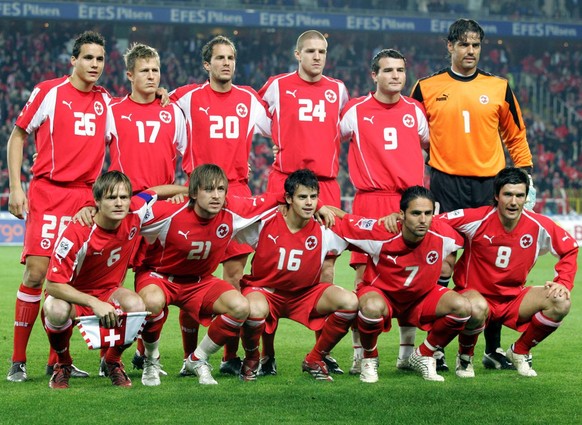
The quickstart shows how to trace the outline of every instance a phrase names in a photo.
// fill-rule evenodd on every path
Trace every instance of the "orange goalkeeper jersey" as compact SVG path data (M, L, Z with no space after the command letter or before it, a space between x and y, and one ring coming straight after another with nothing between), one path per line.
M449 68L417 81L410 96L422 103L425 107L430 131L430 166L450 175L486 177L494 176L505 167L505 158L501 141L505 144L516 167L532 167L532 157L526 138L526 131L519 105L506 79L479 70L469 78L455 75Z

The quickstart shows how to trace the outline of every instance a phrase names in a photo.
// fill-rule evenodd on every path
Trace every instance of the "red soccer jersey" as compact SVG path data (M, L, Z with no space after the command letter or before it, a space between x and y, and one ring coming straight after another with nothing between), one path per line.
M84 293L100 292L122 286L125 277L132 251L137 240L136 236L156 199L152 192L147 191L133 197L129 213L116 230L106 230L95 224L90 227L71 222L58 240L51 258L47 273L47 280L59 283L67 283Z
M110 151L111 161L110 170L118 170L124 173L131 179L133 192L141 191L157 185L174 183L177 158L178 153L183 154L188 144L188 137L185 120L183 113L177 105L173 104L162 108L159 98L148 104L142 104L134 102L127 96L110 105L109 115L106 136Z
M312 220L302 229L294 234L289 229L282 214L276 211L242 232L236 237L256 248L253 258L251 274L243 277L244 284L248 286L266 287L286 291L297 291L318 284L322 266L327 253L339 254L348 246L347 242L331 230Z
M108 106L111 98L105 89L95 85L90 92L83 92L76 89L66 77L42 82L35 87L15 124L30 134L35 132L35 144L38 155L32 168L35 178L47 178L56 182L69 183L77 182L85 184L92 184L101 172L105 154L105 131Z
M297 72L271 77L263 87L259 90L259 94L268 105L273 120L272 135L273 141L280 148L272 167L288 175L297 169L308 168L321 178L336 178L339 170L340 144L340 112L348 100L348 92L343 82L324 76L317 82L308 82L301 79Z
M227 204L213 219L200 218L190 206L188 201L177 205L167 202L159 202L153 206L153 214L143 227L141 233L151 245L148 250L142 264L153 271L182 277L207 276L213 273L223 259L228 244L236 233L261 218L263 214L276 206L278 201L273 194L265 194L253 198L227 197Z
M437 281L440 275L443 260L451 253L461 248L463 244L463 238L449 226L438 220L433 220L429 230L424 238L419 244L412 246L405 242L401 233L397 234L390 233L376 220L353 215L347 215L342 219L341 233L346 240L369 255L363 278L363 284L374 286L385 292L391 299L400 304L407 304L417 300L426 294L437 285Z
M517 226L510 233L504 230L495 207L487 206L473 209L456 210L437 216L436 220L446 222L465 236L467 242L464 252L455 265L453 279L457 287L462 288L475 289L484 296L514 297L520 293L526 281L528 274L535 264L539 255L550 252L559 259L555 267L554 281L572 289L577 266L578 245L575 239L546 216L524 210Z
M349 176L356 189L364 191L382 190L397 194L414 185L423 185L424 165L421 147L428 147L429 137L428 124L422 107L416 100L402 96L395 104L386 104L378 101L372 93L367 96L350 100L343 111L340 124L342 139L351 138L348 156Z
M230 92L222 93L214 91L208 82L201 85L196 84L180 87L171 93L171 100L177 103L184 111L191 133L191 141L183 157L183 167L185 172L190 174L196 166L207 163L213 163L219 165L225 172L229 181L238 181L246 184L248 180L248 165L253 135L259 133L265 136L270 136L271 122L265 107L255 91L250 87L232 85Z

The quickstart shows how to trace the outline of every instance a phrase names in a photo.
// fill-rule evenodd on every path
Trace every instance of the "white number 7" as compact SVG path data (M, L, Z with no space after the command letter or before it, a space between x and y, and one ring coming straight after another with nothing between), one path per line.
M404 285L406 287L410 286L419 269L419 266L410 266L405 268L406 271L410 271L410 273L405 282Z

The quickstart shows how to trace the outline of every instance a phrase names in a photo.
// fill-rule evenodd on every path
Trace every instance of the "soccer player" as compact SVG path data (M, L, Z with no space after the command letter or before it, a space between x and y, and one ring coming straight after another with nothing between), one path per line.
M193 168L201 164L212 163L219 165L227 175L230 195L251 197L251 192L248 184L249 160L253 136L257 134L270 137L271 122L264 104L254 89L248 86L233 85L233 80L236 68L237 52L236 47L230 39L224 36L216 36L203 46L202 51L203 68L208 72L208 81L201 85L193 84L181 87L171 93L171 97L185 112L194 143L191 144L185 155L184 162L184 170L190 175ZM223 268L223 278L238 289L248 256L253 251L250 247L233 240L229 246L222 262ZM181 310L180 319L186 357L196 346L198 325ZM241 361L237 355L238 341L233 339L226 346L220 370L224 373L237 375L240 369ZM183 367L182 374L187 373Z
M577 268L578 244L574 238L547 217L524 209L529 187L529 177L523 169L511 167L499 171L494 182L494 205L472 209L458 210L441 215L435 221L447 223L463 234L467 242L465 249L454 269L453 278L456 290L469 299L472 305L473 316L465 331L459 335L459 353L457 357L456 374L462 377L474 378L473 351L480 332L488 321L496 321L522 333L506 352L507 360L513 364L521 376L532 377L537 375L531 365L530 351L558 328L570 309L572 289ZM542 286L525 286L528 274L535 264L539 256L549 252L558 258L553 279Z
M374 383L378 381L378 359L377 340L379 335L390 330L393 317L427 331L427 337L409 356L409 367L421 374L426 381L444 381L443 377L437 374L434 353L438 347L444 347L455 338L464 327L471 314L471 306L468 300L458 293L437 284L443 262L449 255L463 246L462 237L445 223L433 219L435 204L434 196L429 190L419 186L412 186L403 192L400 203L401 230L398 234L390 233L376 220L348 214L331 208L342 218L341 233L346 240L369 255L362 282L357 291L359 306L357 322L363 349L360 378L361 382Z
M451 66L419 80L413 88L411 96L424 105L430 129L430 186L440 206L440 212L447 212L462 208L471 208L487 205L493 197L493 181L496 174L505 167L505 157L502 142L506 147L515 166L523 168L531 175L532 169L532 157L526 137L526 131L519 104L506 79L485 72L478 67L485 32L475 20L459 19L450 26L446 45L451 58ZM486 336L486 346L483 363L487 368L502 369L512 368L500 347L500 324L490 323ZM452 270L445 268L440 283L447 286ZM529 206L532 210L535 203L535 191L531 185ZM444 361L439 352L439 369L448 370ZM410 329L408 337L414 339L414 330Z
M134 246L138 240L139 229L148 216L151 206L156 201L156 188L132 198L132 187L129 178L119 171L110 171L97 178L92 190L97 209L90 227L78 222L69 224L60 237L50 258L46 290L48 295L43 306L44 325L52 348L56 351L59 358L48 386L55 389L68 388L72 361L69 350L74 318L79 316L96 315L104 327L114 327L119 309L124 312L145 311L145 303L135 292L123 287L123 283ZM120 356L127 346L116 346L108 349L105 358L108 374L114 386L131 387L131 381L125 372ZM173 194L169 190L180 186L162 186L158 192Z
M294 53L298 63L297 71L271 77L258 92L267 104L273 120L272 136L275 147L275 158L268 182L268 191L277 193L284 192L284 182L288 175L296 170L306 168L312 170L319 180L320 192L319 197L324 205L340 206L340 189L337 180L340 152L340 113L348 100L348 92L343 82L323 75L326 60L328 44L326 38L319 31L309 30L300 35L297 40ZM276 374L276 365L274 357L273 333L270 338L264 338L261 374ZM331 257L324 263L321 279L325 282L333 282L333 266L336 258ZM335 360L325 357L332 372L343 373Z
M378 216L387 211L398 211L401 195L407 187L418 185L423 185L424 175L423 149L428 150L429 137L427 122L422 106L416 101L401 94L406 82L406 60L401 53L393 49L383 49L374 56L371 62L371 76L376 86L376 91L356 99L351 99L343 110L340 124L342 139L349 139L348 171L356 192L352 206L352 212L357 215ZM352 251L350 264L355 270L355 289L361 281L367 261L367 254ZM353 332L354 361L349 374L360 374L360 361L362 357L362 351L356 328ZM413 345L401 345L398 363L398 367L407 367L406 360L412 352Z
M75 38L71 59L72 75L42 82L36 86L18 118L8 142L8 162L10 186L9 211L18 218L26 218L26 232L21 261L25 266L23 279L17 293L15 312L12 364L7 376L8 381L22 382L27 380L26 361L26 350L32 329L40 308L41 293L50 258L57 238L75 213L83 206L92 203L91 187L102 170L105 152L105 132L107 111L110 100L109 94L96 84L103 70L105 61L105 40L99 33L88 31ZM22 187L21 170L23 159L23 149L29 134L33 134L37 155L32 169L34 176L29 186L28 198ZM88 374L73 367L73 375L84 376ZM53 364L50 358L48 370Z
M358 301L355 294L331 283L320 281L321 269L327 253L332 252L338 255L347 247L348 243L331 230L316 222L313 218L318 200L319 183L315 174L305 168L289 174L285 182L286 212L276 211L242 232L238 237L254 241L255 253L253 257L251 274L244 276L241 282L242 291L249 303L251 313L241 329L241 340L246 354L239 374L243 381L256 381L259 368L259 341L263 331L272 332L280 318L290 318L313 330L321 331L315 345L303 362L302 369L312 375L316 380L333 381L323 359L347 332L357 312Z
M178 155L183 155L189 143L189 135L186 129L186 122L182 110L174 103L166 106L161 99L157 97L161 75L161 66L158 52L152 47L137 42L129 48L124 56L127 77L131 84L131 93L123 98L115 100L111 103L106 134L111 159L110 170L121 170L131 179L134 194L158 185L170 184L174 182ZM139 262L139 256L143 253L146 243L137 244L132 263ZM132 361L135 367L143 369L143 358L139 354L140 339L138 345L138 352ZM105 376L107 372L102 358L100 375Z
M168 305L177 305L197 322L209 327L207 334L193 352L186 358L185 367L198 377L201 384L208 385L217 383L212 376L208 357L219 350L229 338L238 337L240 328L248 316L248 302L233 285L212 275L223 258L228 245L235 234L251 224L277 205L277 198L268 194L252 198L231 196L227 198L228 178L222 169L214 164L205 164L195 168L190 177L188 193L190 198L181 204L160 203L154 204L152 217L142 229L142 234L151 245L136 272L136 289L145 302L147 310L153 313L142 334L146 358L141 382L147 386L160 386L159 339L166 318Z

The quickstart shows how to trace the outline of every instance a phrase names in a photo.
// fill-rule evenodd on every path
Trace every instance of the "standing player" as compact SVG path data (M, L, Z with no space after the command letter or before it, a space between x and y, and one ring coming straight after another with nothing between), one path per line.
M494 206L460 210L444 214L437 221L445 221L463 234L468 242L463 253L455 266L453 278L456 289L471 301L473 313L472 325L464 332L459 335L459 352L456 370L457 375L463 377L474 377L473 352L480 332L488 321L494 320L523 333L507 351L506 356L521 376L532 377L537 375L531 366L530 350L557 329L569 311L571 303L570 292L573 287L577 266L578 245L574 238L547 217L523 209L529 190L529 178L525 171L517 168L506 168L498 173L494 182ZM558 258L553 280L545 282L544 286L525 286L528 274L539 256L549 252Z
M294 54L298 62L298 71L271 77L258 92L267 104L273 120L272 136L276 152L274 163L268 181L268 191L278 193L284 191L284 182L288 175L296 170L306 168L312 170L319 180L321 202L326 205L340 206L340 189L337 180L340 152L340 113L348 100L348 92L343 82L323 75L326 60L328 43L324 35L312 29L301 34L297 40ZM273 333L271 339L263 338L263 355L261 373L268 374L276 374L276 366L274 358ZM333 282L333 267L335 258L330 257L325 262L321 278L323 282ZM332 371L343 373L335 361L330 358L326 358Z
M382 331L389 332L392 316L429 332L425 340L409 357L409 366L421 374L425 380L444 381L443 377L437 374L434 353L439 347L444 347L455 338L464 327L471 314L471 306L468 300L461 295L437 284L443 262L448 255L462 247L463 241L460 235L449 226L439 221L433 221L435 202L431 191L420 186L413 186L404 191L400 203L401 232L397 234L389 233L375 220L346 214L340 211L338 215L342 218L342 236L349 242L369 254L362 284L357 291L360 306L357 321L363 349L360 378L362 382L373 383L378 381L378 359L377 340Z
M158 185L169 184L174 182L178 154L183 155L188 143L188 136L185 119L182 111L175 103L164 107L162 100L157 97L161 74L159 53L152 47L137 43L130 47L124 56L127 77L131 84L131 94L111 103L106 136L109 146L111 161L110 170L121 170L131 179L134 194ZM140 355L144 347L139 351L141 340L138 340L138 354L133 358L134 367L143 368L143 359ZM145 248L143 242L140 247L133 257L138 257ZM107 373L102 360L100 371L101 376Z
M160 386L159 339L167 314L167 305L175 305L182 309L198 323L209 326L207 334L185 361L187 370L199 377L199 382L204 385L215 384L208 361L209 356L219 350L229 338L238 337L240 328L248 316L248 303L241 293L229 283L212 275L224 256L227 246L236 233L259 219L272 208L276 208L277 200L272 196L265 195L253 198L231 197L226 198L228 180L222 169L214 164L205 164L195 168L190 177L188 200L180 204L158 203L153 207L152 218L142 229L142 235L152 244L136 273L136 289L145 302L147 310L152 312L152 317L146 325L142 334L146 358L141 382L147 386Z
M180 87L171 93L171 98L184 110L190 129L192 142L186 152L183 161L184 169L189 175L196 166L209 163L217 164L224 170L228 179L230 195L250 197L251 193L248 183L249 159L253 136L259 134L270 137L271 121L259 95L251 87L232 84L236 67L237 50L231 40L223 36L216 36L202 48L203 67L208 73L208 81L201 85L196 84ZM232 241L228 248L223 259L223 278L237 289L249 254L252 250L249 246ZM186 357L196 346L198 325L181 310L180 319ZM233 340L226 346L220 372L238 375L241 361L237 354L238 340Z
M126 312L145 311L144 302L136 293L123 287L123 283L132 252L138 240L138 232L156 198L155 192L146 192L131 199L132 187L129 178L118 171L111 171L99 177L93 187L93 194L97 209L91 227L80 223L72 223L64 230L51 257L47 277L47 297L43 307L45 328L52 348L57 352L58 360L49 383L50 388L61 389L68 388L72 362L69 350L69 344L73 326L72 320L77 316L98 315L104 327L113 327L117 320L117 307ZM108 374L114 386L131 387L131 381L125 372L120 356L127 346L116 346L107 349L105 359Z
M428 149L429 138L427 122L422 108L417 101L400 94L406 83L405 57L399 52L392 49L384 49L377 53L371 61L371 75L377 90L364 97L350 100L344 109L340 123L342 139L350 139L348 158L348 167L350 178L356 190L352 210L354 214L372 216L399 209L400 198L405 189L411 186L423 184L424 176L423 149ZM367 254L352 251L350 265L356 270L355 289L362 280L367 260ZM362 351L356 329L354 329L354 362L350 370L350 374L359 374ZM400 359L407 359L412 352L413 346L401 345ZM398 367L404 367L406 362L399 360Z
M349 245L339 236L313 219L318 201L318 181L313 172L303 169L290 174L285 181L286 212L276 211L242 232L239 237L253 241L256 251L253 257L251 275L244 275L241 285L243 293L249 302L250 314L241 331L241 338L245 353L240 375L241 379L247 381L256 381L259 367L259 340L264 331L273 332L279 319L285 317L292 319L313 330L321 331L315 345L303 362L302 369L318 380L333 381L323 359L347 332L356 315L358 302L355 294L331 283L320 282L321 269L327 253L339 254Z
M72 75L42 82L36 86L18 118L8 143L8 162L10 186L9 211L15 216L22 219L26 216L26 233L21 261L25 266L24 276L16 298L12 363L7 378L10 382L27 381L26 362L26 349L34 323L39 312L42 287L56 239L76 211L92 201L91 186L101 171L105 152L104 138L108 105L110 101L109 93L95 84L103 71L105 60L105 41L99 33L85 32L75 39L71 59ZM28 199L22 187L21 172L24 145L31 132L34 136L37 157L32 168L34 176L30 184ZM74 375L88 375L74 367Z
M515 166L523 168L531 175L532 169L532 157L526 138L526 131L519 104L506 79L487 73L478 68L484 32L477 22L467 19L459 19L450 26L447 41L447 48L451 58L451 66L417 82L410 95L424 105L430 129L430 187L439 203L441 213L463 208L486 206L493 197L493 178L505 166L505 157L501 141L504 143ZM483 362L487 368L503 369L512 368L500 347L500 335L501 325L491 323L486 334L486 347ZM447 286L452 270L444 270L440 283ZM533 209L535 202L535 192L532 187L530 194L529 207ZM439 363L439 369L448 370L443 356ZM414 328L408 337L414 339Z

